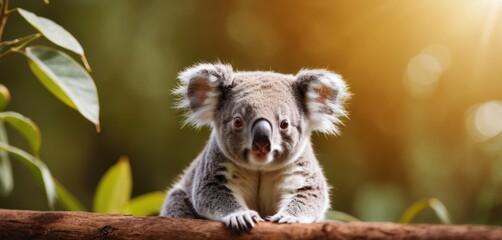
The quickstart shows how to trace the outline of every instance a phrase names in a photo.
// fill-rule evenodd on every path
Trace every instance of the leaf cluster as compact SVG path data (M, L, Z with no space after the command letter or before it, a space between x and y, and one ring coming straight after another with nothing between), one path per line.
M9 0L0 0L0 59L4 59L14 52L26 57L30 69L42 84L55 96L67 105L75 109L99 128L99 105L96 87L89 73L90 69L82 47L78 41L65 29L53 21L20 8L8 9ZM0 195L7 196L13 191L14 183L10 157L12 156L30 169L37 182L44 188L50 209L55 209L56 201L63 199L69 199L62 205L75 206L81 206L69 196L61 184L55 180L45 163L40 159L41 135L39 128L33 121L19 113L4 110L10 101L10 95L8 89L0 83ZM11 40L3 41L2 37L8 18L17 13L38 32ZM30 150L24 150L9 144L6 126L10 126L15 130L28 142ZM79 55L87 69L84 68L67 54L53 47L32 45L34 40L44 37L55 45Z
M47 90L66 105L76 110L85 118L94 124L99 132L99 104L96 86L90 74L91 69L83 49L79 42L64 28L51 20L40 16L21 8L8 9L9 0L0 0L0 60L13 53L17 53L26 57L30 69ZM73 195L58 181L53 177L46 164L40 159L39 154L41 143L41 134L37 125L28 118L18 113L9 111L2 112L7 106L10 100L10 95L8 89L0 83L0 194L6 196L10 194L14 185L10 160L10 156L14 156L31 170L36 181L44 188L50 209L55 209L57 202L64 210L79 211L87 211L82 203ZM99 183L96 191L93 211L107 213L125 213L139 215L150 215L158 212L165 194L161 192L153 192L131 199L132 181L131 171L128 159L123 156L119 162L108 170ZM27 23L34 27L37 33L2 42L1 37L8 17L17 12ZM9 145L6 128L7 124L25 138L30 148L28 151ZM43 46L31 45L35 40L44 37L56 46L69 51L80 56L84 67L63 51L50 46Z

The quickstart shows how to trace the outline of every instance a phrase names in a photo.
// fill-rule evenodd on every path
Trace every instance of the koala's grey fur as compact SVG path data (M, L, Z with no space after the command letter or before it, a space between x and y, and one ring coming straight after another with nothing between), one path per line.
M213 128L209 141L204 149L185 171L177 183L169 190L160 215L169 217L200 218L222 221L233 229L241 231L251 229L256 221L262 221L262 216L276 223L290 223L297 222L308 223L322 220L329 207L329 187L313 151L310 138L313 131L336 133L340 116L346 116L343 103L351 96L346 85L339 75L326 70L302 70L296 76L271 72L234 72L231 66L220 64L199 64L180 73L181 84L174 92L180 97L179 108L188 110L187 122L198 126L209 125ZM250 146L255 143L251 133L254 123L260 120L266 120L271 127L269 138L269 151L260 155ZM287 128L281 128L284 119L289 123ZM235 122L237 117L242 119L242 126Z

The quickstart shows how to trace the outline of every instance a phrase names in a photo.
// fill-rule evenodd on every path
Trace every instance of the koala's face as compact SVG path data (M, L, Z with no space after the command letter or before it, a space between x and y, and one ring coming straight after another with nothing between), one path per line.
M228 87L221 105L216 111L214 125L219 137L219 143L226 155L240 164L255 168L275 168L283 165L293 158L295 154L301 152L309 138L310 133L307 129L307 118L300 101L299 93L294 86L294 76L262 72L235 73L232 85Z
M241 166L252 169L271 170L276 169L297 159L310 139L311 131L316 130L326 132L337 132L336 125L339 121L339 116L344 115L343 103L349 95L345 84L338 75L324 70L304 70L295 76L268 72L233 72L231 67L226 65L203 64L188 69L180 74L182 85L175 91L183 98L178 107L191 109L188 120L197 125L211 124L214 129L213 135L223 153L231 160Z

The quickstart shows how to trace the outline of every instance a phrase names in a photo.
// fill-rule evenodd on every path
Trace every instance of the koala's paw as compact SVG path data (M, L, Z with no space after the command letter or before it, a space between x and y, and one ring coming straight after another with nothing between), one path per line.
M247 231L251 230L257 222L262 221L264 221L259 215L256 211L250 210L242 210L244 211L239 211L228 215L223 218L222 220L226 226L238 232Z
M306 217L299 217L293 216L286 214L280 213L278 213L273 216L269 217L266 218L267 221L269 221L281 224L286 223L310 223L314 222L314 220L310 218Z

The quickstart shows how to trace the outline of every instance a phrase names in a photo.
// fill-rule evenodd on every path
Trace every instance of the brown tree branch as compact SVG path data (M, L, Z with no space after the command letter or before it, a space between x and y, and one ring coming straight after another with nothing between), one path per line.
M8 6L9 0L1 0L0 11L0 41L1 41L4 29L7 21L8 15Z
M40 211L6 210L0 209L0 239L10 240L25 239L179 239L183 240L212 239L272 239L276 240L287 239L365 239L369 240L376 239L454 239L458 240L469 239L502 239L502 227L465 225L412 225L389 223L326 223L304 224L283 224L261 223L248 233L237 234L224 227L222 223L213 221L156 217L136 217L132 216L75 212L46 212Z

